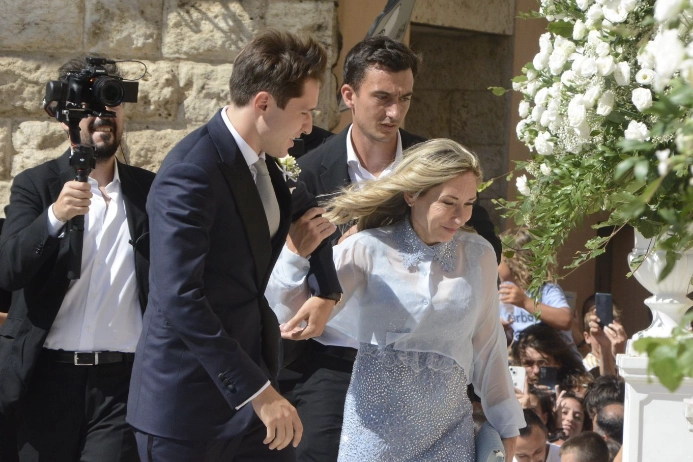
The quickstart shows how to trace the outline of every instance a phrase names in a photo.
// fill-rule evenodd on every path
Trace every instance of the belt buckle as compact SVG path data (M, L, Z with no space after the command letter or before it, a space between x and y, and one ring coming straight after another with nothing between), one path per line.
M89 366L98 365L98 352L92 353L86 353L74 352L74 365L79 366ZM93 361L89 360L89 355L93 355L94 359Z

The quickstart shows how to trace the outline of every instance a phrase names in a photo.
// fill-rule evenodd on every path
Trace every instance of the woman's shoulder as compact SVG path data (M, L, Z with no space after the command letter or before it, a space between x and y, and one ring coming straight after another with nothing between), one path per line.
M464 229L460 229L455 235L454 239L461 244L466 251L472 250L476 250L477 253L485 253L489 251L493 252L495 256L495 251L493 247L485 238L473 231L468 231Z

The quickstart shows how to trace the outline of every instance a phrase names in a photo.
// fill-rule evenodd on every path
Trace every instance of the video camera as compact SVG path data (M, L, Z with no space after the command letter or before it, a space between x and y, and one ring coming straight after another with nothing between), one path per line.
M116 75L109 75L104 65L116 62L102 58L86 57L88 67L79 71L68 72L64 80L54 80L47 83L43 106L47 113L61 122L67 122L71 119L93 116L98 117L111 117L115 115L112 111L108 111L105 107L115 107L124 102L137 102L138 82L134 81L127 81Z

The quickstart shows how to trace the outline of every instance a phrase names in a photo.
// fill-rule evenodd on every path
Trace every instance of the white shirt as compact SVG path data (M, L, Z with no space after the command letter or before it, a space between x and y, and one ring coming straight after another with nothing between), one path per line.
M351 236L333 248L334 259L340 283L344 291L342 302L334 310L328 326L360 342L392 347L402 351L434 352L452 359L463 368L482 400L484 411L490 423L504 437L516 436L525 424L521 408L515 395L507 364L506 342L498 316L497 267L495 252L487 241L475 233L459 231L450 243L426 247L406 221L390 226L362 231ZM285 260L288 251L285 247L272 274L266 294L281 323L293 316L309 296L305 267L299 272L293 263Z
M376 179L376 177L363 167L354 149L351 138L353 123L348 130L346 142L347 152L347 165L350 178L352 184L356 184L365 181ZM399 163L401 162L403 149L402 146L401 136L398 129L397 134L397 145L394 160L388 167L384 169L380 175L380 177L385 177L391 174Z
M80 351L86 352L105 351L134 352L142 329L142 314L138 296L135 272L134 255L118 171L116 166L113 180L104 188L110 200L107 204L94 178L88 178L93 196L85 220L80 279L71 282L60 308L44 343L44 347L55 350ZM54 216L52 205L48 212L48 227L50 235L57 237L64 225Z
M222 119L229 130L244 158L250 170L254 181L257 182L257 170L255 164L260 158L265 159L265 153L256 153L241 136L230 121L226 112L228 105L222 109L221 113ZM269 379L264 386L249 398L238 406L235 408L238 410L256 397L270 385Z

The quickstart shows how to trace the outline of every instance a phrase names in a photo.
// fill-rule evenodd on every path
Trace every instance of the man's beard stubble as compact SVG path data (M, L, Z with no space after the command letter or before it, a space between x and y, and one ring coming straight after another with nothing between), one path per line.
M94 158L97 164L108 160L115 155L120 145L120 142L117 124L115 120L110 118L102 119L95 119L89 124L88 131L82 134L82 143L94 147ZM98 136L104 137L104 134L106 139L95 144L93 138L95 133L99 133L94 130L100 127L110 127L111 131Z

